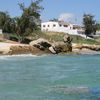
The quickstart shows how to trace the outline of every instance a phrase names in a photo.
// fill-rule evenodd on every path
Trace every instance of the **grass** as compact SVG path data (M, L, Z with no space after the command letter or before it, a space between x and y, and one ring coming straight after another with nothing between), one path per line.
M52 42L63 41L63 38L65 34L64 33L52 32L48 32L34 31L36 32L29 34L31 35L26 38L29 38L31 40L35 40L41 38L47 39L48 41ZM89 44L93 45L91 44L100 45L100 38L98 39L92 39L94 40L90 39L86 39L80 36L72 35L69 36L74 40L71 42L79 44ZM19 37L13 34L11 36L15 38L16 39L20 38ZM1 39L0 42L2 42ZM26 36L25 35L25 37L26 37Z
M55 42L59 41L63 41L63 38L64 34L62 33L54 33L48 32L50 33L40 32L42 33L37 32L39 33L32 33L31 38L32 36L32 40L35 40L39 38L44 38L48 40L49 41L54 42L55 40Z
M74 40L71 42L81 44L91 44L100 45L100 38L98 42L96 39L86 39L80 36L72 35L68 35ZM63 41L63 38L65 34L63 33L59 33L47 32L48 33L43 33L42 32L41 37L47 39L52 42L53 41L57 42L58 41Z
M80 36L70 35L73 39L73 43L84 44L91 44L100 45L100 41L98 41L94 39L86 39Z
M41 37L46 39L52 42L54 42L55 40L55 42L59 41L63 41L63 38L65 34L64 33L52 32L44 32L46 33L40 32L42 33L34 34L33 32L34 36L33 34L34 39L32 40L36 39L41 38ZM98 41L94 39L93 40L91 39L86 39L80 36L72 35L69 36L74 40L71 42L81 44L89 44L93 45L91 44L100 45L100 41Z

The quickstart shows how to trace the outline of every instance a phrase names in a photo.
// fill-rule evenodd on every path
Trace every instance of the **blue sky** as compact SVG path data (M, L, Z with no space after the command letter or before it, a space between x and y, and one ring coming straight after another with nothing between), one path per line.
M44 1L40 4L44 7L44 9L41 13L41 17L42 21L46 21L53 18L58 18L63 19L67 21L70 21L76 23L81 23L82 21L82 17L84 13L89 13L94 15L96 20L99 22L100 22L100 11L99 13L100 5L100 0L42 0ZM18 3L24 2L26 6L30 4L31 0L0 0L1 1L0 4L0 11L7 11L9 12L11 16L18 16L22 13L21 12L19 8Z

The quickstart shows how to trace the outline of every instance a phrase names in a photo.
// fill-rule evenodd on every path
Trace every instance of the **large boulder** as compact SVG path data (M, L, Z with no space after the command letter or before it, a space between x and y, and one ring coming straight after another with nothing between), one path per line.
M66 43L71 44L72 40L72 39L69 35L65 35L63 38L64 43Z
M72 39L67 35L65 35L63 39L65 41L61 42L50 43L48 40L41 38L37 40L30 42L30 46L33 46L43 51L46 51L44 50L49 51L54 54L57 54L61 52L72 52L72 44L71 43Z
M56 54L62 52L72 52L72 47L69 43L69 45L63 42L55 42L57 43L53 43L51 47L49 49L52 53Z
M54 47L52 45L50 48L49 46L49 51L54 54L58 54L57 53Z
M72 39L69 35L65 35L63 38L63 42L57 42L53 43L51 47L49 47L49 49L52 53L56 54L62 52L72 52L72 45L71 41L72 43Z
M44 50L49 48L51 45L51 44L48 40L41 38L37 39L39 40L32 41L29 43L31 47L32 46L39 48L40 50Z

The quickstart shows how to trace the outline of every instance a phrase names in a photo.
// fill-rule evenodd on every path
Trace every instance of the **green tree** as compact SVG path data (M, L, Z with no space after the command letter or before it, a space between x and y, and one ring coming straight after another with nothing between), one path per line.
M15 22L13 18L10 18L9 14L6 12L0 12L0 28L4 30L2 31L6 33L11 33L15 32Z
M21 42L24 38L24 37L29 35L36 30L39 30L40 28L40 24L41 22L40 17L40 13L43 8L39 5L42 0L37 0L34 2L32 1L30 5L27 7L25 7L24 3L19 4L20 8L22 11L22 15L21 16L16 18L15 20L16 24L16 33L18 36Z
M100 23L97 23L96 25L96 29L99 30L100 30Z
M28 34L26 32L29 30L31 32L35 31L33 30L38 30L40 25L41 20L40 19L40 13L43 8L38 4L43 0L37 0L34 2L30 2L32 3L28 6L30 7L25 7L24 3L19 4L20 8L22 11L22 16L20 18L21 22L20 25L21 33Z
M24 39L24 37L29 35L33 32L37 30L40 30L40 25L41 21L40 18L40 14L43 9L44 8L40 6L40 2L43 0L35 0L34 2L32 1L30 5L27 7L25 7L24 3L20 3L19 6L22 11L22 15L20 17L12 18L11 18L9 14L5 12L0 12L0 28L3 29L3 32L8 33L14 33L18 38L20 42Z
M83 19L84 29L85 27L85 32L86 36L88 36L96 33L96 21L94 20L94 16L93 16L89 14L84 14Z

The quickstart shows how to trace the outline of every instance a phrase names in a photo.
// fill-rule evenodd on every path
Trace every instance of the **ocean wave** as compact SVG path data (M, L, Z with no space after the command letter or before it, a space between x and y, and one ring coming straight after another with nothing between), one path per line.
M1 55L0 58L1 59L13 58L18 57L43 57L48 55L38 55L26 54L20 54L18 55Z

